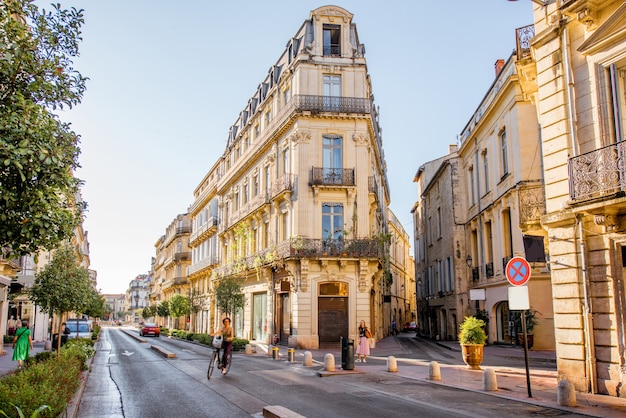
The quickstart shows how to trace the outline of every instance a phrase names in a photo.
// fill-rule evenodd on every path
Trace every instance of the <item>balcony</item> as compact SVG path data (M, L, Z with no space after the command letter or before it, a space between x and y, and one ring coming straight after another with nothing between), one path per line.
M174 261L186 261L191 259L191 252L187 252L178 252L174 254Z
M174 278L168 279L163 282L162 286L162 290L175 286L179 286L183 285L188 284L188 280L187 277L176 277Z
M272 184L270 192L270 195L272 199L276 197L284 192L293 190L294 178L293 174L283 174L278 177Z
M294 95L293 100L295 111L328 112L353 113L368 114L371 110L371 103L369 98L342 97L308 95Z
M506 267L508 263L512 258L512 256L506 256L502 258L502 266L503 270L506 270Z
M191 225L183 225L176 228L176 235L184 234L192 232L191 231Z
M520 60L524 59L531 58L531 40L534 36L534 26L533 24L518 28L515 30L516 34L516 51L517 59Z
M199 261L199 262L195 263L188 267L188 272L190 276L195 273L208 268L217 266L219 263L217 256L211 256Z
M217 228L217 217L210 217L207 221L202 224L198 229L191 234L189 240L189 244L192 245L198 241L198 240L215 232Z
M626 159L625 155L626 149L626 141L622 141L569 159L570 196L573 201L583 201L606 197L612 197L617 194L623 194L626 189Z
M485 264L486 277L493 277L494 275L494 266L493 262L492 262Z
M323 186L355 186L354 175L354 169L325 168L313 167L311 174L311 185L316 186L322 185Z
M519 222L523 232L528 227L530 227L535 224L539 224L541 216L543 216L546 212L546 208L544 190L542 185L539 184L534 186L528 187L524 186L519 189L518 196L520 212L520 218Z
M480 277L479 272L479 267L473 267L472 270L472 280L474 281L478 281Z

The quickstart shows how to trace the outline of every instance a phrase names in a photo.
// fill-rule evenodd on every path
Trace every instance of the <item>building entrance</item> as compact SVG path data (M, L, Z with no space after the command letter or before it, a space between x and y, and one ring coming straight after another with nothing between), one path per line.
M326 283L320 285L320 290L318 300L318 333L320 346L331 344L339 344L341 336L347 337L349 332L348 303L348 293L347 284L343 283Z

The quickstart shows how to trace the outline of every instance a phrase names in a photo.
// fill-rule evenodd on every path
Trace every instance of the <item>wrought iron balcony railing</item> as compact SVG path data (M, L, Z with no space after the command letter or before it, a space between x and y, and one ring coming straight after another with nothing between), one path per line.
M180 234L190 233L191 231L191 225L183 225L176 228L176 233L177 235Z
M546 213L544 190L542 185L538 185L533 187L521 187L518 194L520 213L520 224L526 224L539 221L542 215Z
M479 274L479 267L473 267L472 270L472 280L474 281L478 281L480 277Z
M311 175L311 185L348 186L355 186L354 177L354 169L323 168L313 167Z
M331 112L348 113L357 113L368 114L371 110L371 101L367 98L343 97L308 95L293 95L295 111Z
M531 51L530 42L534 35L534 26L533 24L522 27L516 29L516 45L517 59L519 60L531 57Z
M191 258L191 252L187 251L185 252L179 252L175 253L174 258L175 261L179 261L190 260Z
M494 275L494 266L493 262L492 262L485 264L486 276L487 277L493 277Z
M192 264L188 268L188 272L190 275L207 268L216 266L219 264L219 260L217 256L211 256Z
M626 191L626 141L622 141L569 159L570 195L571 199L577 201L583 201L597 198Z
M202 224L198 229L191 234L189 240L190 244L194 244L197 239L209 234L217 229L217 217L210 217L207 221Z
M502 258L502 266L503 270L505 270L508 263L512 258L512 256L506 256Z

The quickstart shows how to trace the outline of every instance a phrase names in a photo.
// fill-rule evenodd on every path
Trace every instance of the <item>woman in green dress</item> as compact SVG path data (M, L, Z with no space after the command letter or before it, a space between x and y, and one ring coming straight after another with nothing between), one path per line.
M28 327L28 321L24 320L21 322L22 327L18 329L15 333L13 344L13 354L12 361L18 361L18 369L24 369L23 362L29 357L29 353L33 348L33 344L30 331Z

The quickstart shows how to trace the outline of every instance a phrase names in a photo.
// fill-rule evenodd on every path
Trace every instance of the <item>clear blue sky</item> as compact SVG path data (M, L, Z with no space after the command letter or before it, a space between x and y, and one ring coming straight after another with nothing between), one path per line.
M532 23L532 1L462 0L437 1L411 0L321 2L286 0L213 2L209 1L114 0L100 1L61 0L62 6L86 9L81 55L74 66L90 79L81 105L61 115L82 137L79 177L84 180L83 197L90 204L84 225L89 234L91 265L98 273L98 287L105 293L122 293L136 275L148 273L155 243L178 213L184 213L193 201L193 190L224 150L229 129L287 43L313 9L328 4L338 5L353 13L361 43L365 45L367 62L383 133L383 142L391 188L391 207L410 235L413 228L410 210L417 198L413 177L420 165L447 153L494 79L494 61L508 58L515 46L515 28Z

